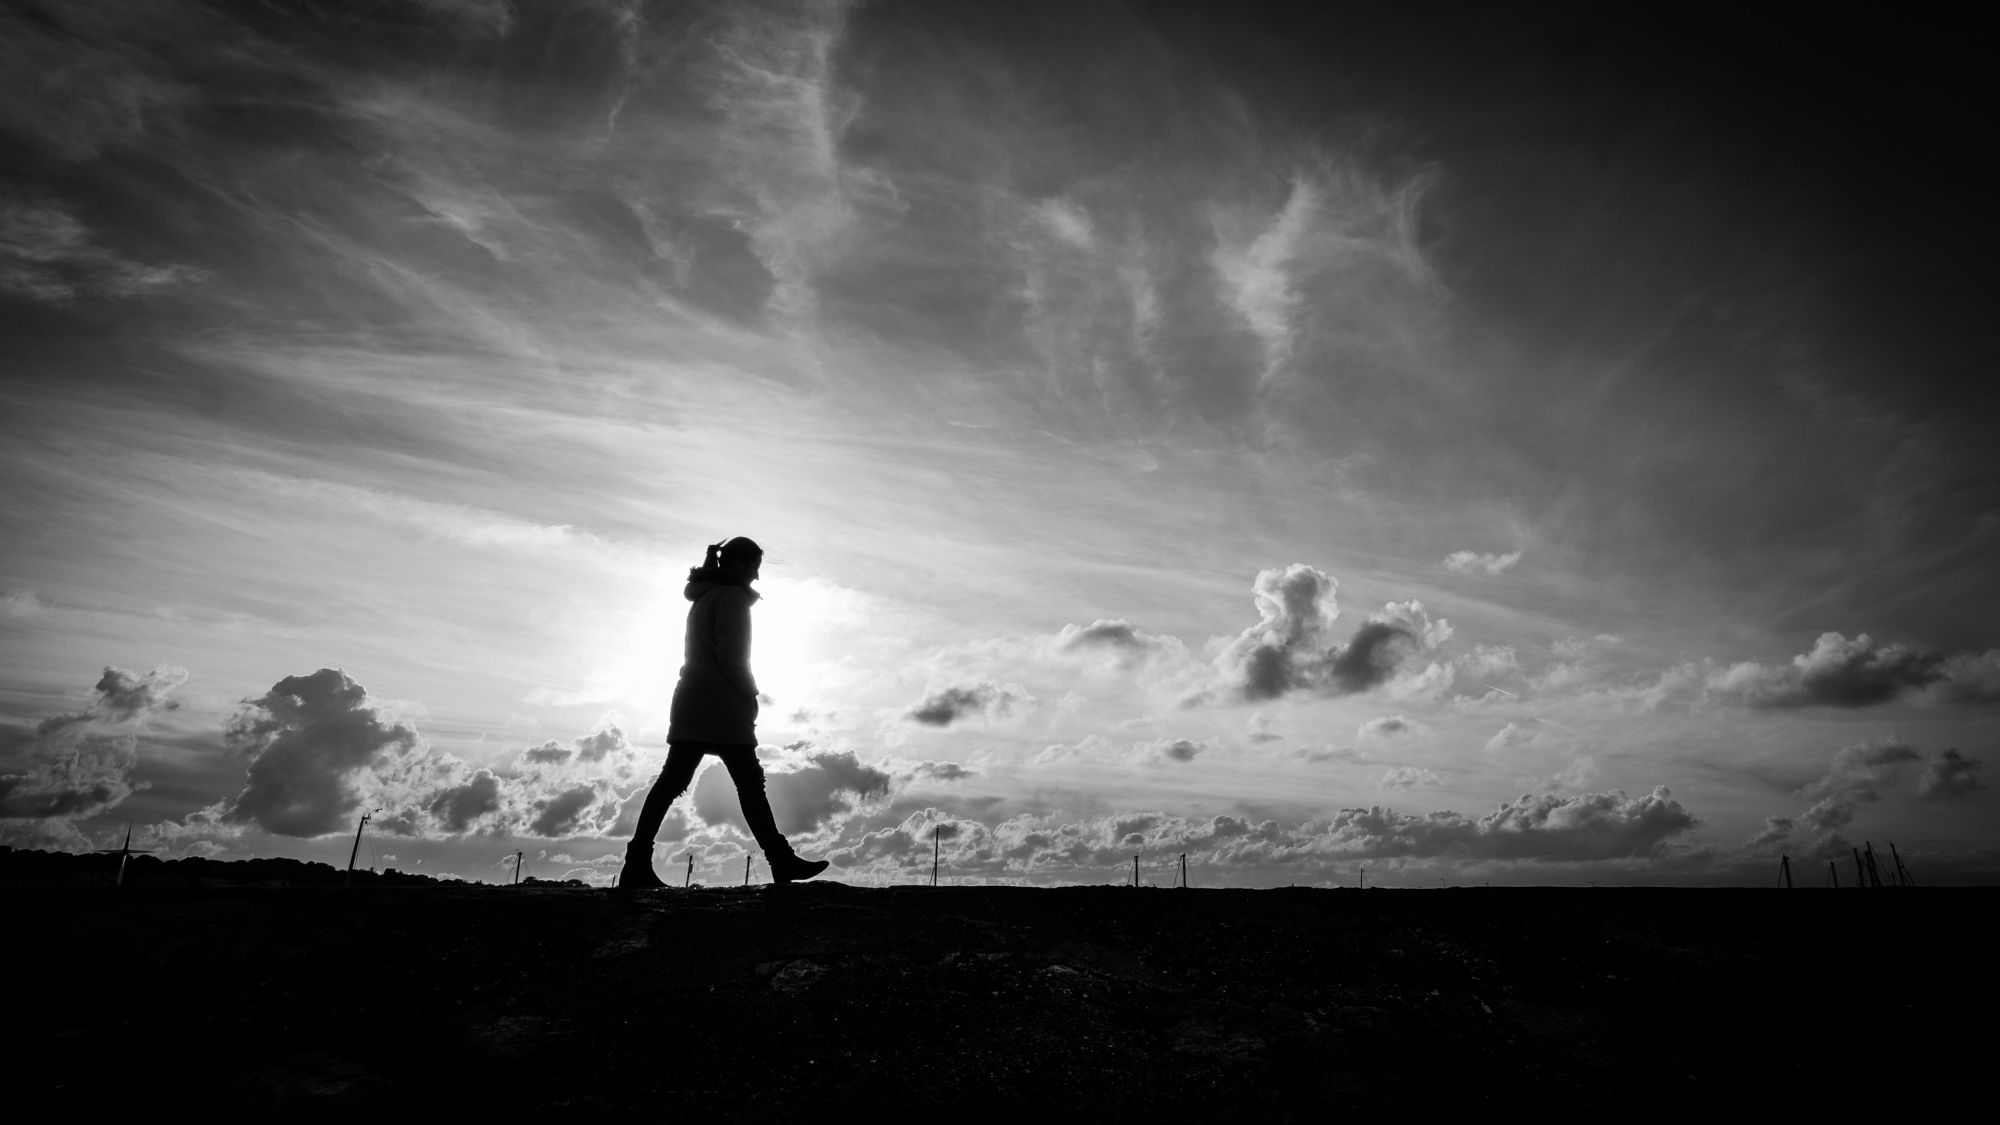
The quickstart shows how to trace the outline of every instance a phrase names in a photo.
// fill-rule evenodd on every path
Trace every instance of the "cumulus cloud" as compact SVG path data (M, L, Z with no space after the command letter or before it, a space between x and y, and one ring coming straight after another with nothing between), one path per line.
M369 702L365 690L340 670L324 668L309 675L286 677L260 698L246 702L225 728L225 746L247 764L246 786L220 810L224 823L250 824L277 835L309 837L342 831L364 800L359 776L369 770L384 770L419 753L422 745L415 728L385 715Z
M1766 817L1762 827L1748 839L1747 844L1752 847L1774 847L1782 844L1790 838L1796 827L1796 822L1791 818L1779 816Z
M1881 745L1867 745L1845 748L1837 754L1832 772L1800 792L1815 803L1798 819L1802 826L1813 831L1825 831L1843 827L1851 821L1858 806L1880 800L1883 792L1892 781L1895 767L1904 762L1917 760L1918 754L1912 749L1893 742Z
M1215 684L1187 699L1190 704L1204 703L1220 695L1247 701L1269 700L1297 691L1341 696L1366 691L1388 682L1408 656L1440 644L1452 632L1448 621L1431 619L1420 602L1391 603L1359 627L1345 643L1329 644L1332 625L1338 616L1335 578L1307 564L1294 564L1288 568L1260 570L1251 589L1260 620L1229 642L1215 659Z
M1393 767L1384 771L1376 784L1381 788L1397 788L1436 787L1442 780L1437 773L1429 769L1410 767Z
M1844 747L1836 752L1826 775L1801 789L1800 795L1815 803L1799 818L1799 825L1811 831L1822 832L1843 827L1849 823L1860 805L1878 801L1893 784L1902 766L1920 759L1918 751L1896 739L1890 739Z
M1790 842L1811 843L1810 856L1839 856L1850 846L1837 833L1852 822L1862 807L1885 799L1907 775L1912 764L1924 759L1920 752L1895 737L1842 747L1833 754L1825 774L1796 791L1812 804L1797 817L1771 816L1747 842L1754 847L1776 847ZM1958 797L1980 786L1974 774L1983 764L1952 750L1946 750L1928 761L1917 781L1917 796L1927 799ZM1802 834L1817 837L1809 841L1794 840Z
M80 819L115 807L136 790L130 775L137 762L137 739L130 735L87 734L69 727L55 736L33 741L28 756L28 768L19 773L0 775L0 819Z
M1459 655L1454 661L1455 666L1470 678L1490 687L1487 681L1517 677L1522 673L1517 651L1513 646L1502 646L1475 644L1470 652Z
M1412 733L1417 729L1416 725L1403 714L1395 714L1376 717L1361 724L1357 730L1357 738L1389 738Z
M45 607L32 590L22 588L0 591L0 616L9 617L29 617L39 614Z
M1490 754L1502 752L1533 744L1541 739L1541 732L1532 726L1509 721L1484 744L1484 751Z
M930 866L933 827L946 822L952 829L941 841L942 859L946 872L992 876L1106 872L1129 865L1134 854L1168 858L1184 853L1197 862L1212 865L1303 868L1362 859L1435 858L1472 861L1567 862L1641 858L1659 855L1673 838L1695 826L1696 820L1662 787L1635 799L1618 792L1520 798L1481 818L1451 812L1406 816L1381 807L1343 810L1331 818L1292 824L1227 815L1191 818L1154 811L1124 811L1076 821L1021 813L991 823L930 808L907 813L881 824L854 823L825 852L840 870L888 873ZM1423 771L1396 775L1391 785L1435 783Z
M1186 739L1177 739L1158 742L1146 745L1145 752L1155 760L1181 763L1190 762L1209 748L1204 744Z
M309 837L348 831L364 808L383 831L401 835L440 836L480 833L561 838L604 835L614 829L638 778L637 754L620 728L608 726L565 743L553 740L524 749L510 766L478 767L428 746L415 727L377 706L358 683L337 669L321 669L311 675L287 677L258 699L248 700L225 727L225 748L245 763L246 780L239 794L194 814L174 830L183 834L252 829L288 836Z
M529 834L546 838L558 838L589 833L593 823L588 812L599 803L600 789L596 784L579 784L552 795L535 800L533 814L527 826Z
M969 769L958 763L952 762L935 762L927 760L919 763L910 770L908 775L910 779L923 779L944 782L960 781L977 775L976 771Z
M1018 707L1032 702L1032 698L1016 684L1003 685L984 681L976 684L950 686L932 692L905 713L905 717L920 724L943 727L970 717L982 715L992 720L1009 716Z
M1977 653L1945 654L1920 651L1897 643L1879 643L1866 633L1850 639L1836 631L1821 634L1812 649L1781 666L1742 661L1709 676L1707 686L1712 695L1761 707L1778 708L1812 706L1865 707L1924 692L1946 703L1984 703L2000 701L2000 649Z
M767 793L779 831L791 835L816 831L848 813L871 796L888 793L892 780L891 774L860 761L852 751L806 751L796 768L785 771L768 771L766 775ZM725 769L714 767L704 772L695 785L693 808L702 820L712 825L731 824L748 834L730 777Z
M1064 625L1052 640L1051 649L1059 655L1096 655L1109 658L1122 668L1132 668L1161 657L1183 653L1185 648L1176 637L1146 633L1124 619L1097 619L1088 626Z
M1478 553L1468 550L1452 552L1444 561L1445 568L1458 574L1474 574L1497 575L1509 569L1521 560L1523 552L1518 550L1510 553Z
M598 765L615 756L619 758L629 757L632 748L623 731L613 725L566 743L556 740L549 740L525 750L520 757L522 767L560 767L572 765Z
M1985 787L1977 775L1984 765L1984 761L1965 756L1955 748L1948 748L1927 762L1918 780L1917 791L1921 798L1933 800L1959 798Z
M1373 856L1455 854L1481 858L1559 860L1583 860L1654 855L1669 838L1694 826L1695 820L1662 785L1641 798L1629 799L1621 792L1585 794L1571 797L1526 795L1475 821L1452 811L1412 817L1380 808L1342 810L1329 825L1327 835L1345 850Z
M480 818L500 810L500 779L489 770L481 769L463 784L448 787L437 792L425 806L449 834L464 833Z
M2000 702L2000 648L1980 652L1957 653L1945 657L1939 667L1939 677L1931 689L1933 697L1943 702L1970 704Z
M26 763L20 772L0 774L0 818L7 838L82 844L70 822L111 810L143 786L130 776L138 762L138 733L149 716L174 709L178 704L168 696L188 678L185 670L162 667L142 675L114 667L106 667L84 709L56 715L39 722L17 751Z
M185 670L162 668L140 675L114 667L106 667L95 687L97 694L95 705L100 716L115 721L131 719L144 713L171 710L178 707L178 703L167 698L168 694L185 682L188 674Z
M93 725L118 724L140 719L152 713L170 711L179 705L167 697L187 679L188 674L184 669L161 667L142 675L107 665L94 687L92 696L84 709L52 716L37 725L37 736L47 737L70 727Z

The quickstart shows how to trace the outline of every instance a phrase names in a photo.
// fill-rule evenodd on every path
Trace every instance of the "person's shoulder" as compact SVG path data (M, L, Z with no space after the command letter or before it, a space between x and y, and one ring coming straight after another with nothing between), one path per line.
M719 605L730 607L741 607L746 609L755 601L755 596L745 587L730 585L719 586L713 595Z

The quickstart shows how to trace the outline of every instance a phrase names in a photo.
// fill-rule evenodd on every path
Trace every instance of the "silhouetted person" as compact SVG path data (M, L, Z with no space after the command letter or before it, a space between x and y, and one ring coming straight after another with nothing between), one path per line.
M652 870L652 854L657 832L671 803L687 788L704 755L713 754L722 760L736 786L741 810L778 883L809 879L825 870L828 862L802 860L778 831L765 791L765 776L757 757L755 726L760 697L750 666L751 606L760 596L748 587L759 575L763 551L753 540L739 536L709 547L703 566L691 570L684 594L692 604L687 617L684 661L672 700L668 752L663 770L646 797L616 885L621 892L666 886Z

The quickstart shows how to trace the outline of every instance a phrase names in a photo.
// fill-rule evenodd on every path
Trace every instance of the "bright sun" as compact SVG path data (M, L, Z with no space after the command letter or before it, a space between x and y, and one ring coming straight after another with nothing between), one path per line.
M838 645L839 635L861 618L860 594L820 579L766 578L756 584L765 596L753 611L752 668L762 692L776 701L766 709L766 721L814 703L814 686ZM681 661L687 602L677 584L655 592L631 618L610 662L600 667L594 677L598 695L627 709L646 723L664 724Z

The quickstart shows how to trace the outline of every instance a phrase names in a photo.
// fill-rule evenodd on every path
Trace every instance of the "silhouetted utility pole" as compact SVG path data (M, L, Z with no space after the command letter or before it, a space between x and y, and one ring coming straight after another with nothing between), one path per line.
M1135 854L1133 858L1133 868L1132 885L1135 889L1140 885L1139 866L1140 855Z
M746 853L745 860L745 868L743 885L747 887L749 882L752 860L752 856Z
M1362 865L1359 872L1359 885L1360 889L1365 889L1365 881L1366 869L1365 865Z
M1879 873L1872 847L1872 842L1864 841L1864 847L1863 854L1866 860L1867 874L1870 887L1879 888L1883 886Z
M351 851L349 864L346 872L345 885L351 885L352 875L356 860L358 856L358 848L365 825L370 819L374 810L370 810L361 817L357 827L357 831Z
M934 826L934 849L932 886L936 887L938 883L938 875L941 833L941 826Z
M1834 860L1829 860L1828 864L1829 872L1829 884L1834 889L1839 889L1837 869L1837 865Z
M1891 841L1890 846L1897 874L1898 885L1914 887L1916 885L1913 876L1901 862L1899 854Z
M523 858L523 852L517 849L516 858L516 870L513 881L515 885L519 884L522 872Z
M1188 886L1186 856L1183 852L1179 857L1180 875L1180 887L1184 889Z
M686 873L684 877L684 888L691 886L691 880L692 870L694 863L691 851L686 857Z
M1863 888L1867 887L1866 871L1862 861L1860 851L1851 847L1850 850L1852 854L1857 873L1856 878L1857 887Z

